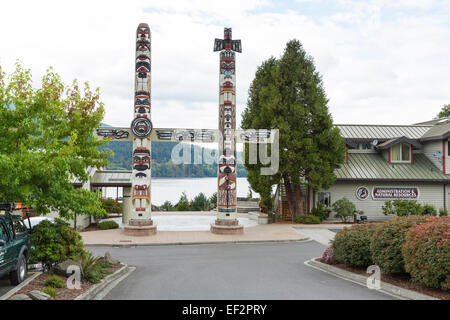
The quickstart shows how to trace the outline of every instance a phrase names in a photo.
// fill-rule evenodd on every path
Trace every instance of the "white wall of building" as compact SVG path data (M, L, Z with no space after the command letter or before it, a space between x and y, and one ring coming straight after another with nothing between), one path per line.
M382 212L382 207L385 201L386 200L373 200L371 194L373 187L417 187L419 190L419 197L418 202L423 204L425 203L433 205L438 210L444 207L444 189L443 184L437 183L384 183L362 182L337 182L327 190L321 190L319 191L330 192L331 201L332 205L336 201L344 197L353 202L358 210L363 210L365 215L367 215L369 220L383 220L388 219L393 216L385 216ZM367 187L370 193L369 197L365 200L359 200L356 196L356 189L361 186ZM318 201L318 193L316 193L316 204ZM447 186L447 192L450 192L450 186ZM329 217L334 217L334 211ZM445 195L446 201L449 196Z
M443 161L442 158L440 159L434 155L436 151L441 151L442 153L442 142L443 141L439 140L438 141L434 141L424 142L423 153L432 161L434 165L442 171L443 170L443 166L442 165Z

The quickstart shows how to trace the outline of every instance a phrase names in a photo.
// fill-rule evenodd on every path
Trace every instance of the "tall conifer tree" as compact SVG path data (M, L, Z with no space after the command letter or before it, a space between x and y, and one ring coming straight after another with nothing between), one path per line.
M321 188L327 188L333 184L335 180L334 170L345 160L345 143L341 137L339 129L333 126L332 119L327 106L328 101L323 86L321 77L315 68L313 58L307 54L298 40L291 40L287 44L281 59L271 58L265 61L259 67L250 88L247 106L244 111L241 127L245 129L279 129L280 163L278 173L272 176L260 176L261 164L246 164L250 184L255 191L264 193L263 202L273 184L283 181L286 191L290 209L294 217L304 214L304 205L301 185L308 185L315 191ZM248 154L248 144L245 152Z

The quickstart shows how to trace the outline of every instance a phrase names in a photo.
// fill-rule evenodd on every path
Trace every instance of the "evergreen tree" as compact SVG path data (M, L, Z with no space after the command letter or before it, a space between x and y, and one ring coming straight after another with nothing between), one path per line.
M253 189L269 202L270 190L273 184L279 183L282 177L285 186L290 210L295 217L304 214L301 185L306 183L314 190L331 186L335 180L334 170L345 160L345 145L338 128L332 126L332 119L327 106L328 101L323 86L321 77L315 68L313 58L308 55L298 40L290 40L287 45L281 58L277 59L272 57L264 62L258 69L249 90L249 96L246 109L244 111L241 127L245 129L280 129L279 144L280 164L278 173L272 176L261 176L260 171L261 164L254 165L246 164L249 182ZM246 157L248 153L248 144L246 150Z
M204 193L199 193L198 195L194 197L194 198L191 202L191 211L207 211L209 207L209 203L208 199L205 195Z
M175 211L175 207L174 206L170 201L166 200L160 208L165 211Z
M190 209L189 200L188 202L187 196L185 192L184 191L180 197L180 199L176 205L176 211L189 211Z

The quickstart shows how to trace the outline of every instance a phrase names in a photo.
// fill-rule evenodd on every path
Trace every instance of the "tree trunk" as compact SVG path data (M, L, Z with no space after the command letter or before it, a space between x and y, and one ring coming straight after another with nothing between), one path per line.
M294 221L296 216L297 210L296 205L295 196L293 192L291 187L290 178L288 177L284 177L284 184L290 212L291 212Z
M297 209L296 216L297 217L301 215L304 215L304 205L303 207L304 201L300 184L293 184L294 189L294 193L296 204Z

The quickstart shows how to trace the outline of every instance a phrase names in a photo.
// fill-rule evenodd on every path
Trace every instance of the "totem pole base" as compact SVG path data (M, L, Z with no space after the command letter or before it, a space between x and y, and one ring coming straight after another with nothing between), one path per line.
M230 235L243 234L244 232L244 228L243 226L238 224L238 220L222 220L216 219L215 224L211 224L211 228L210 229L211 233L215 234Z
M124 227L124 233L125 235L134 236L146 236L155 235L157 231L157 226L153 225L153 221L151 220L130 220L128 224Z

